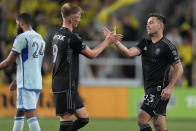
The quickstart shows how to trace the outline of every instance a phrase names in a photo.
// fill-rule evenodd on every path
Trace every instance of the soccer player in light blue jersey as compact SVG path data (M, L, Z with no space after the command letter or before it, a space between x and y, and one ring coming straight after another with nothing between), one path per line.
M42 81L41 70L42 62L44 55L45 43L41 35L36 32L32 29L31 22L31 17L28 13L23 13L18 16L16 20L17 28L19 34L16 38L14 42L13 47L10 53L6 59L0 63L0 69L3 69L9 66L14 62L16 61L17 65L17 76L16 81L12 82L10 89L12 91L16 89L17 86L17 106L15 119L14 124L13 131L21 131L23 130L24 122L24 115L27 119L27 122L31 131L41 131L38 121L36 117L36 106L42 87Z

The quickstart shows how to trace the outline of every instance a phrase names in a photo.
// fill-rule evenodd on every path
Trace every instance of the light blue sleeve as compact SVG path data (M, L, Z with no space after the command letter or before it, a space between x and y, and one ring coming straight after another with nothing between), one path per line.
M22 51L26 46L26 42L27 42L26 38L22 37L23 36L19 36L15 38L17 39L14 40L13 48L12 46L12 52L17 53L15 54L20 54Z

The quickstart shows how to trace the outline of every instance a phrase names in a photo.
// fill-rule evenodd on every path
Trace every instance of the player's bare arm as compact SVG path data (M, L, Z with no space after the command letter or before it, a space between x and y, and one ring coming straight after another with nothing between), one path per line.
M124 56L128 57L132 57L137 56L141 53L140 52L136 47L129 48L129 49L125 46L119 41L116 41L115 44L116 46ZM104 34L104 36L107 36L110 32L111 34L111 31L105 27L102 29L102 30ZM116 27L114 27L114 29L113 33L116 33Z
M137 56L141 53L140 52L136 47L132 47L128 49L127 47L123 45L120 41L119 41L115 43L116 46L124 56L131 58L132 57Z
M8 67L13 64L16 60L18 56L18 55L12 52L10 52L10 53L6 59L0 63L0 69L3 69ZM14 80L10 85L9 89L11 93L16 90L16 80Z
M14 79L10 85L9 88L10 93L14 92L16 89L17 88L16 79Z
M161 94L161 96L162 100L166 100L170 98L172 93L172 90L175 85L179 80L181 77L183 73L183 68L181 62L176 63L173 67L174 67L174 69L171 81L170 82L166 88L164 89L163 90Z
M0 69L2 69L6 68L15 62L18 56L18 55L12 52L10 52L9 56L3 61L0 63Z
M98 46L93 49L91 49L87 47L86 48L82 53L83 54L89 58L93 59L94 58L98 56L108 45L121 39L122 37L122 35L121 34L117 34L111 33L107 36L106 36L105 40Z

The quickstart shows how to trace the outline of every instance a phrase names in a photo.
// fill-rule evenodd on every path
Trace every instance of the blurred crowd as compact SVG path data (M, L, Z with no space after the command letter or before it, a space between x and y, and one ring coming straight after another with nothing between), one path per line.
M33 17L33 29L42 35L47 44L46 47L43 68L44 83L50 85L51 72L52 66L51 62L52 52L51 43L52 37L62 24L62 21L60 12L60 8L63 3L68 2L74 3L79 5L83 8L85 12L82 17L78 29L76 30L85 41L103 41L103 36L101 30L102 26L106 26L111 29L117 24L117 33L123 34L123 41L139 41L142 37L146 37L145 26L147 14L153 12L159 12L164 14L167 19L167 27L165 31L167 38L173 42L177 47L179 51L179 54L183 62L184 70L185 70L184 77L179 85L186 86L193 86L193 81L195 74L193 74L193 63L194 59L193 52L193 42L192 33L194 28L193 17L193 0L167 0L169 1L161 0L160 1L154 0L148 0L148 2L144 0L74 0L1 0L0 3L0 61L6 58L12 47L13 42L17 34L15 21L16 17L19 13L26 12L30 13ZM0 84L9 83L15 78L15 64L12 67L0 72ZM134 66L122 66L122 72L126 78L134 77ZM115 52L115 57L124 58L116 50L114 46L110 46L102 53L100 57L108 57L109 52ZM97 67L92 65L91 69L94 73L94 77L96 77Z

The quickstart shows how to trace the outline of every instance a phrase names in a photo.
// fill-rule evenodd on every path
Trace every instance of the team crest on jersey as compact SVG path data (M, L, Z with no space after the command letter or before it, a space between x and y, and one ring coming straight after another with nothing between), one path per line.
M145 52L147 49L146 45L143 49Z
M158 55L160 54L160 48L156 48L155 50L155 54Z

